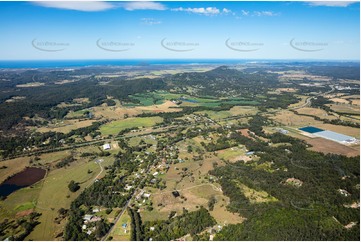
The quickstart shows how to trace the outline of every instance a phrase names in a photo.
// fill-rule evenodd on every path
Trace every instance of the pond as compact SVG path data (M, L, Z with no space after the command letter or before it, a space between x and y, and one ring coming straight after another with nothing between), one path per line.
M46 173L46 170L39 168L31 167L27 167L26 169L18 173L4 181L0 186L0 196L6 197L7 196L16 191L20 189L31 185L43 179Z
M190 99L180 98L181 101L193 103L198 103L198 101Z

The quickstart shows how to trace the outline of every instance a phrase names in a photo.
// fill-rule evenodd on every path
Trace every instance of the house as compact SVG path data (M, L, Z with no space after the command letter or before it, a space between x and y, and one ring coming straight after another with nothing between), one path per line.
M351 195L349 192L343 189L338 189L339 193L344 196L346 197Z
M131 186L127 184L126 183L125 190L129 191L133 186Z
M83 226L82 226L83 231L84 230L88 227L84 224Z
M103 150L108 150L112 147L109 146L111 145L107 143L108 144L104 144L103 146Z
M90 215L88 214L84 216L83 219L85 221L90 221L92 219L93 215Z
M95 216L91 218L90 221L91 222L97 222L103 219L100 218L102 217L99 217Z
M94 213L96 213L100 211L100 209L98 208L96 208L91 211Z
M160 173L156 172L152 174L154 175L152 176L156 176Z
M248 156L253 155L255 152L254 151L250 151L245 154Z
M143 197L148 198L152 195L148 193L144 193L143 196Z
M127 228L127 224L125 223L123 224L122 225L122 226L124 229Z
M155 227L150 227L150 231L154 231L155 229Z

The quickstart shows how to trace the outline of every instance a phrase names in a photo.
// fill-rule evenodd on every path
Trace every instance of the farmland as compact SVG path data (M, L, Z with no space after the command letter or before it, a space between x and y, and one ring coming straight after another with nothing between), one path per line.
M100 129L100 131L103 135L107 135L116 134L125 129L131 128L144 127L150 127L155 125L156 124L161 122L163 120L159 117L152 117L150 118L131 118L121 121L114 121L102 126Z
M202 227L202 231L189 230L173 239L210 239L236 227L236 232L247 226L249 233L254 234L253 224L269 219L272 228L278 219L266 217L274 210L287 221L294 219L289 214L300 211L309 225L306 233L319 234L319 227L314 227L320 216L325 220L334 217L344 226L358 221L353 212L345 211L344 204L357 204L359 193L356 186L359 182L359 113L355 89L339 90L335 88L334 78L310 73L306 67L294 67L295 71L275 71L274 67L237 66L238 68L221 66L215 68L171 69L126 70L115 68L86 69L82 72L97 73L78 78L72 74L61 79L50 71L43 71L48 74L37 73L39 80L52 76L53 80L40 87L20 88L16 96L3 98L7 104L19 111L34 99L41 98L44 103L35 114L26 113L18 120L0 119L5 125L0 150L1 158L0 181L29 167L37 167L46 170L46 176L36 184L14 191L0 200L0 221L6 229L0 239L15 238L26 232L25 240L130 240L147 238L153 233L162 234L170 225L181 223L183 218L199 213L213 223L210 227ZM342 144L299 131L307 125L355 137L354 142ZM304 201L311 197L319 206L320 215L304 214L300 207L310 209L308 204L294 204L293 200ZM30 232L16 222L22 220L32 221L37 222ZM35 90L42 88L52 93L53 86L62 90L51 96L41 95ZM343 79L340 83L354 87L354 82ZM345 229L342 233L352 236L353 229ZM289 180L300 182L300 186L289 185ZM256 71L265 67L269 72ZM296 229L303 228L301 224L295 224ZM15 85L26 85L27 81ZM287 228L281 227L279 234ZM67 83L62 80L76 80ZM22 94L23 89L31 90ZM14 127L5 128L14 123ZM13 110L3 109L9 113Z

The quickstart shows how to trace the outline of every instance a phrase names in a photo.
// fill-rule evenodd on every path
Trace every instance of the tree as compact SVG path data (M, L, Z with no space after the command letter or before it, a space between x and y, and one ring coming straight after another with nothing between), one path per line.
M208 202L208 207L211 212L212 210L213 212L214 206L217 201L214 195L212 196L211 196Z
M68 187L71 192L75 192L80 189L80 187L78 183L73 180L71 180L68 186Z

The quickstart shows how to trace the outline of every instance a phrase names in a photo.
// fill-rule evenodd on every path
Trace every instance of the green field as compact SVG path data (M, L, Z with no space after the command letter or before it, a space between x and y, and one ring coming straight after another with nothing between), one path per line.
M57 211L61 208L68 208L70 204L80 193L86 186L92 183L92 179L99 173L100 167L94 162L84 162L86 163L75 164L68 168L62 168L50 172L43 183L37 202L36 211L43 213L39 220L41 222L27 238L27 239L38 240L53 240L54 237L59 228L54 222L54 220L57 216ZM76 182L80 182L81 189L75 193L71 193L68 188L68 184L71 180L75 180ZM94 172L89 175L87 172L88 168Z
M114 121L107 124L101 126L100 128L100 132L104 135L108 135L113 134L111 135L116 135L121 131L128 128L145 127L150 127L162 122L164 120L160 117L139 117L135 118L129 118L124 120Z
M80 110L73 112L74 111L69 112L66 116L66 118L79 118L83 117L85 112L90 110L82 109L84 110Z
M115 223L114 228L111 234L109 235L113 237L113 240L118 241L129 241L130 239L131 220L131 219L127 212L124 212L124 213L120 218L116 224ZM127 224L125 229L122 226L123 224Z
M232 116L231 112L227 111L219 111L219 112L207 110L208 111L195 112L198 114L203 114L201 115L207 114L209 118L217 120L225 118Z
M129 97L131 98L139 101L139 103L130 103L123 105L126 106L132 106L137 105L144 106L159 105L163 103L164 101L163 97L160 96L155 93L141 93L143 94L138 94L130 95Z
M245 150L240 147L234 147L226 149L217 152L217 156L221 159L230 160L228 159L233 159L239 156L244 156L245 154Z

